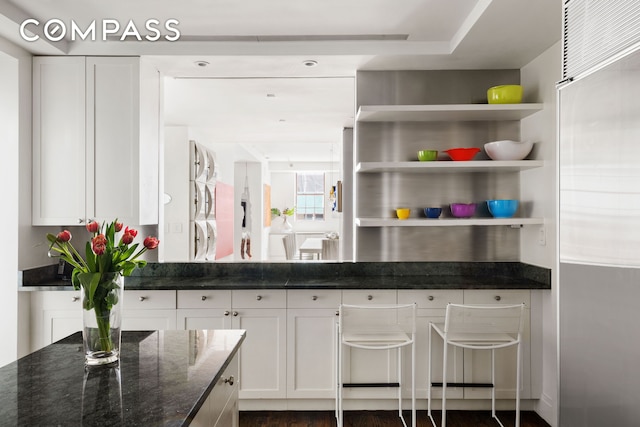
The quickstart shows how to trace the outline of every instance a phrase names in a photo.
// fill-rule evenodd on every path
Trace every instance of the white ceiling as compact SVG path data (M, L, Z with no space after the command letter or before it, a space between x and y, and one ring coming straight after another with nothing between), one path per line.
M142 55L153 61L166 76L165 101L166 124L196 127L218 142L241 144L257 157L289 161L328 160L331 146L341 140L342 128L352 124L354 112L354 76L356 70L521 68L561 38L562 0L180 0L0 0L0 34L36 54L61 55ZM98 42L76 40L25 42L19 37L18 26L27 18L37 18L42 24L55 17L70 26L72 20L84 29L95 19L99 29L103 19L116 19L123 27L132 19L144 37L144 22L152 17L163 22L176 18L181 35L177 42L121 40L117 37L101 42L101 31L97 32ZM317 60L317 67L303 66L303 60ZM207 67L196 66L195 61L207 61Z

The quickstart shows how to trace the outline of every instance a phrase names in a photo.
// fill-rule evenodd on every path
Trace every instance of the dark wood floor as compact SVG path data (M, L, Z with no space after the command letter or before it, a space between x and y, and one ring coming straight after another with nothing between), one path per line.
M333 411L242 411L240 415L240 427L335 427L336 423ZM402 423L399 418L396 411L346 411L344 421L344 427L401 427ZM497 422L491 418L490 411L447 411L447 426L454 427L494 427L499 426ZM550 427L547 423L534 412L524 410L521 414L521 427ZM506 427L514 427L514 412L499 412L498 416ZM432 427L425 411L417 411L417 427ZM441 415L440 411L433 411L434 418L439 425ZM406 413L405 418L410 423L410 413Z

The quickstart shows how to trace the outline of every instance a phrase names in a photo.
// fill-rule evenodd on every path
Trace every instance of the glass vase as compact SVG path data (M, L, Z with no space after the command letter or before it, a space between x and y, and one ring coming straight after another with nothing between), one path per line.
M90 366L110 364L118 361L120 356L122 309L122 295L124 288L124 279L121 273L83 273L78 275L82 288L83 322L83 344L85 356L85 364Z
M289 221L288 220L288 216L284 215L283 216L283 222L281 227L283 231L288 231L286 232L292 231L293 227Z

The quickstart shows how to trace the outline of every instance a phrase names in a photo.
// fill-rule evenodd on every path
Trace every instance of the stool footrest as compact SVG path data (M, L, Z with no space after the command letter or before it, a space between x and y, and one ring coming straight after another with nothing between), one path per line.
M397 383L343 383L343 387L346 388L355 388L376 387L400 387L400 384L396 382Z
M466 387L487 388L492 388L495 386L491 383L464 383L466 382L459 383L455 382L457 383L447 383L447 387ZM444 383L440 382L433 382L431 387L442 387Z

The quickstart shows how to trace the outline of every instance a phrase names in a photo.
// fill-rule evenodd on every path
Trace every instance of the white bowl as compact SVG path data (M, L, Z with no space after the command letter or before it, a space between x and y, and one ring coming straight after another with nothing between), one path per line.
M509 140L501 140L487 143L484 146L485 151L492 160L522 160L530 153L533 147L533 142L520 142Z

